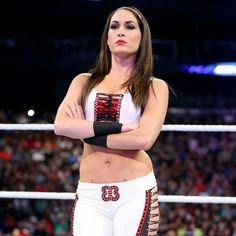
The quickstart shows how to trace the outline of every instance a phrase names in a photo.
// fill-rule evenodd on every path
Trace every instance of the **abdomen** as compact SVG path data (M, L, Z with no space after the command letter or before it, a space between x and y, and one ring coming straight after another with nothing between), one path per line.
M84 144L84 151L82 159L80 166L80 181L86 182L103 183L120 182L137 178L145 175L149 173L152 169L152 164L150 159L148 155L143 151L138 151L116 150Z

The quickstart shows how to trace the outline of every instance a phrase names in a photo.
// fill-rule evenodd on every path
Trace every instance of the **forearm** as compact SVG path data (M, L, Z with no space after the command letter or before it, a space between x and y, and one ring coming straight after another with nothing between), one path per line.
M84 140L86 143L94 145L102 146L113 149L130 150L147 150L151 148L156 139L156 135L152 136L146 132L142 129L136 129L131 131L117 134L113 134L105 136L94 137L87 139Z
M67 137L75 139L81 139L81 140L85 138L92 137L94 136L93 123L93 122L81 119L66 118L62 120L56 120L54 123L54 131L56 135L66 136Z
M158 137L164 123L165 117L167 112L168 102L168 97L169 93L167 84L161 80L156 80L152 89L150 86L150 91L148 100L143 111L141 118L139 122L139 126L131 131L123 133L104 136L99 137L99 139L94 138L84 141L90 144L107 147L107 148L125 150L149 150L152 146Z
M57 135L61 135L77 139L84 139L88 138L101 136L105 135L114 134L122 132L126 132L132 129L134 125L130 123L131 124L124 124L113 122L105 122L89 121L81 119L66 118L60 121L56 121L54 127L55 132Z
M152 137L146 132L142 128L138 128L129 132L124 132L126 133L108 135L107 140L107 147L113 149L132 150L147 150L151 148L156 139L156 137Z

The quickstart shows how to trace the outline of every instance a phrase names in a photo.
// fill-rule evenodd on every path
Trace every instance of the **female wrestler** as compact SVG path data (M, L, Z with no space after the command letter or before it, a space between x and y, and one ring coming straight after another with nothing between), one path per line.
M75 206L72 213L72 233L76 236L144 236L157 235L159 220L158 198L156 181L151 160L145 151L151 148L160 132L164 122L168 106L169 89L166 82L153 76L153 61L151 35L148 23L142 13L136 7L122 7L113 11L108 17L102 36L100 53L96 66L87 73L81 73L73 79L65 97L59 107L55 118L54 127L55 134L82 140L84 144L82 160L80 166L80 177L77 189Z

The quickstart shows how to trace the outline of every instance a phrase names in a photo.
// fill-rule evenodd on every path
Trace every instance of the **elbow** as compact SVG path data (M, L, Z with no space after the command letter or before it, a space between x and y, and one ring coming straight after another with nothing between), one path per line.
M140 140L139 145L140 149L146 151L151 149L155 141L154 139L154 141L149 137L140 137Z
M64 128L63 122L57 121L55 121L54 124L54 133L57 135L63 135L64 134L64 130L63 132Z

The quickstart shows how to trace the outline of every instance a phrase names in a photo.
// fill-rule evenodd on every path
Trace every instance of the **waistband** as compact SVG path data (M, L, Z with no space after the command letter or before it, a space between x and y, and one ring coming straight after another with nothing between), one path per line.
M127 188L131 189L133 188L143 190L148 190L156 186L157 185L155 176L153 171L151 171L151 172L144 176L140 177L130 180L121 182L103 183L92 183L79 181L78 184L77 193L79 189L90 190L101 189L101 187L106 186L112 186L114 185L120 188Z

